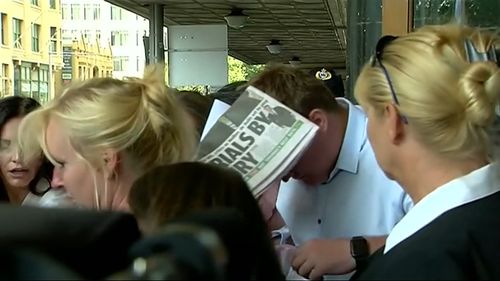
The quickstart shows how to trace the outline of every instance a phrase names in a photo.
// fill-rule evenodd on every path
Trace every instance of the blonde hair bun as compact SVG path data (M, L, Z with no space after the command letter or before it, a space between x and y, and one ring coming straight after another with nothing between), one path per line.
M486 127L490 126L495 116L495 107L498 102L498 98L500 94L500 71L496 64L492 62L477 62L469 65L465 70L458 82L459 93L464 97L465 103L465 115L466 121L470 124L482 127Z

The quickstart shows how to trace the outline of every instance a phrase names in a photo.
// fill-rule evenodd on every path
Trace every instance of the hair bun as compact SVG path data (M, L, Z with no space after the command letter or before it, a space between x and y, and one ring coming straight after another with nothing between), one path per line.
M463 96L465 103L465 118L468 123L478 126L485 127L489 126L493 120L495 115L495 107L498 101L498 97L500 93L500 72L496 64L492 62L477 62L469 65L459 81L459 93Z

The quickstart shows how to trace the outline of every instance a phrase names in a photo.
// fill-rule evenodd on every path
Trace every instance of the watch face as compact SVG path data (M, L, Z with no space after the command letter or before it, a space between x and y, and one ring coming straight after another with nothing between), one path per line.
M351 240L351 255L355 258L361 258L368 257L369 255L368 243L364 237L353 237Z

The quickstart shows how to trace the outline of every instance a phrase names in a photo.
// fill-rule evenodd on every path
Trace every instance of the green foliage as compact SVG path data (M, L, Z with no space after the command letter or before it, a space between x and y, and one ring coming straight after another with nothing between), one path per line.
M237 81L248 80L258 73L263 69L264 65L249 65L241 61L230 56L228 56L228 83L236 82Z
M255 75L257 74L263 69L264 65L249 65L241 61L230 56L228 56L228 84L233 82L247 80L251 79ZM208 87L201 85L192 85L188 86L177 87L178 90L197 91L203 94L207 94L208 90Z
M182 91L193 91L198 92L203 94L207 94L208 92L208 90L206 86L200 85L191 85L189 86L185 86L177 87L177 90Z
M245 64L242 62L230 56L228 56L228 82L231 83L237 81L245 80L246 78L246 71Z

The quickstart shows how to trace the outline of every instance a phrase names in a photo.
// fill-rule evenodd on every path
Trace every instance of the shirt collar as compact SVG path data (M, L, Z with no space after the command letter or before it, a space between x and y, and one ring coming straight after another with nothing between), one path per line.
M348 110L348 116L345 134L336 164L335 168L331 172L327 182L330 182L336 174L341 170L356 174L358 169L359 155L366 140L366 116L363 111L348 100L344 98L336 98L336 99L340 106L345 106Z
M497 163L493 163L476 170L466 175L451 181L441 186L426 196L413 207L392 230L387 239L384 251L384 254L428 224L445 212L454 208L482 198L492 194L500 190L500 175L499 171L500 165Z

